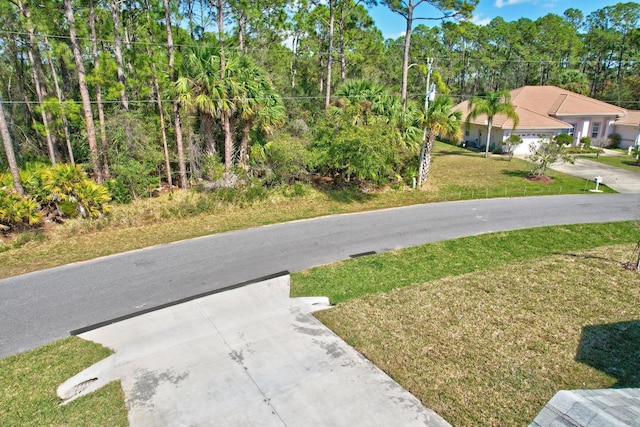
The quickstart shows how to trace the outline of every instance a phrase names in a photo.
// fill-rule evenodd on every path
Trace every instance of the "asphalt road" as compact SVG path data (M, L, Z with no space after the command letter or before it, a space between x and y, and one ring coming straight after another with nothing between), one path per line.
M352 255L370 251L379 252L431 242L484 233L550 225L630 220L640 218L640 196L633 194L598 194L466 201L421 205L363 213L332 216L237 231L163 245L50 269L0 280L0 357L16 354L69 335L69 331L178 300L285 270L295 271L347 258Z

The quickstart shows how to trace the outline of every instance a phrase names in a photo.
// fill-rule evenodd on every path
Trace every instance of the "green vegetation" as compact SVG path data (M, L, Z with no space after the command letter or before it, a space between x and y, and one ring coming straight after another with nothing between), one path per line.
M525 179L528 173L528 163L518 159L509 162L506 157L496 156L484 160L481 153L474 153L456 146L437 142L432 154L433 160L428 184L419 190L410 190L406 185L398 185L396 189L373 191L369 187L361 188L350 187L343 189L316 187L298 182L288 185L267 187L257 184L208 192L178 191L155 198L139 199L127 205L115 205L109 214L92 220L75 219L44 233L35 233L34 239L15 244L17 238L0 243L0 278L68 263L213 233L323 215L361 211L439 201L494 197L510 197L587 193L589 182L551 171L552 183L531 182ZM607 192L612 192L606 187L600 187Z
M597 158L593 157L585 157L585 159L601 163L635 172L640 174L640 167L637 162L634 156L623 155L619 156L601 156Z
M621 268L621 261L628 261L634 245L601 247L578 252L568 251L555 255L552 244L547 257L513 261L507 264L490 263L489 268L457 276L445 273L443 278L431 281L427 270L440 263L447 263L460 253L443 253L433 258L416 256L412 259L425 271L424 277L416 277L414 284L376 295L365 295L316 314L318 318L437 413L455 426L509 426L529 424L550 398L559 390L640 386L640 308L637 303L640 296L640 274ZM406 284L387 271L400 272L393 263L380 263L374 270L384 276L389 288ZM398 257L412 258L413 252L399 252ZM361 263L373 262L362 258Z
M555 254L565 254L606 245L637 242L638 238L638 226L634 221L602 224L583 224L537 228L481 235L434 243L345 261L328 266L319 267L292 275L292 296L321 295L328 296L332 303L341 303L361 296L385 292L397 288L453 276L503 267Z
M67 379L109 355L109 350L99 345L72 337L17 355L0 360L0 425L7 426L128 426L127 413L120 384L116 382L111 383L96 392L78 399L64 406L60 405L61 401L56 394L57 387Z
M639 229L634 222L548 227L468 237L349 260L292 274L292 296L327 295L337 307L315 314L321 321L453 425L527 425L558 390L640 386L640 327L639 319L640 277L637 272L623 269L621 264L631 260Z
M550 165L557 161L562 161L572 163L574 162L573 158L567 152L567 148L561 141L567 138L559 138L566 135L561 135L551 138L544 136L539 140L538 144L530 143L530 150L531 152L528 158L530 162L532 175L542 176L546 175L547 170ZM566 136L570 138L567 134Z
M82 170L80 165L60 164L52 166L37 162L26 164L21 173L21 180L23 189L26 194L22 195L10 190L12 184L10 174L0 174L0 222L0 229L6 232L15 226L18 230L41 224L44 219L52 221L61 221L67 218L97 218L107 211L109 207L107 203L111 199L107 188L90 179L86 173Z

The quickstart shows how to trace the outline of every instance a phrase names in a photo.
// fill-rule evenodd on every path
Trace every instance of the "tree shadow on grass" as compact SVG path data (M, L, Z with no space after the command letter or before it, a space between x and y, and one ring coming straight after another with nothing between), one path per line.
M469 157L480 158L482 157L480 152L473 151L469 150L446 150L444 151L440 151L434 152L431 154L435 157L454 156L465 156Z
M345 188L341 189L328 189L323 191L332 199L337 202L350 204L353 203L364 203L375 199L378 196L374 193L367 193L363 192L360 188Z
M581 339L577 350L576 361L586 364L603 372L618 380L613 388L635 388L640 387L640 320L599 325L583 326Z
M530 175L530 171L520 170L510 170L504 169L500 172L504 175L506 175L512 177L516 177L525 178Z
M624 160L620 163L630 166L634 166L639 168L637 169L640 169L640 165L634 160Z

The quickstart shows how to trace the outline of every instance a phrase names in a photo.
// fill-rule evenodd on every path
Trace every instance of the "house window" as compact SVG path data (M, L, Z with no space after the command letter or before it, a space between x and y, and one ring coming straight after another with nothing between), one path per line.
M599 122L594 122L592 126L591 136L592 138L596 138L599 137L601 123Z
M574 136L574 131L576 124L572 123L568 123L573 126L571 128L566 130L566 133L569 135Z

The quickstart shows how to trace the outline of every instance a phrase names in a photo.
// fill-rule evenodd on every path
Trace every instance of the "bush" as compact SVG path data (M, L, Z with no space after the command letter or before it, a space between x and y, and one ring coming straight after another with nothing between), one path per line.
M530 144L530 151L531 153L528 157L530 163L532 175L545 175L547 167L558 160L562 160L570 163L574 162L573 158L567 155L565 146L559 143L554 139L553 141L547 137L543 137L537 144L533 143Z
M26 193L39 205L39 209L53 220L80 216L84 218L96 218L109 209L108 203L111 199L108 188L98 184L88 177L87 173L83 171L81 165L64 164L60 163L53 166L46 165L42 163L28 163L20 172L22 184Z
M566 134L559 134L554 137L554 141L559 144L563 146L569 146L573 144L574 139L572 135Z
M215 181L221 179L224 173L224 165L222 162L218 153L216 153L209 155L205 156L202 161L201 173L203 179L211 181Z
M591 145L591 139L589 136L585 136L581 138L580 139L580 143L583 144L585 149L590 149Z
M620 147L621 139L621 135L620 135L616 133L613 133L608 136L609 146L611 148L615 149Z
M253 146L251 159L256 171L261 174L266 178L268 183L286 183L290 184L298 180L303 180L308 174L308 167L310 160L310 154L304 145L299 140L292 140L280 139L282 140L268 142L264 147L257 146Z
M516 134L512 134L503 142L505 142L507 149L507 151L510 162L513 158L514 152L517 146L523 142L521 141L523 141L521 136Z
M155 188L159 187L160 180L156 173L156 169L154 163L145 161L141 162L132 158L126 159L121 158L111 169L115 177L114 180L118 183L110 184L110 188L117 188L119 193L119 199L124 201L143 196L149 196Z
M28 227L36 225L40 223L42 219L42 215L38 202L32 198L27 196L21 196L15 192L4 188L0 188L0 231L8 231L14 227Z
M371 126L365 127L351 126L340 129L332 138L320 142L315 146L319 150L318 165L330 174L338 174L343 182L349 183L353 179L363 181L370 181L378 185L388 183L396 177L396 168L399 163L398 153L391 141L394 137L382 126Z
M403 132L398 130L397 126L390 126L385 120L377 120L373 116L367 125L356 125L359 110L347 107L343 110L336 108L319 123L316 132L315 139L311 146L313 168L319 172L332 177L336 177L344 183L349 183L353 180L358 181L368 181L376 185L382 185L396 181L411 158L417 154L418 146L411 146L405 141L411 139L404 136ZM413 128L409 126L404 133L410 133Z
M302 119L299 118L294 120L289 124L289 130L292 135L300 137L306 135L309 131L309 127L307 123Z

